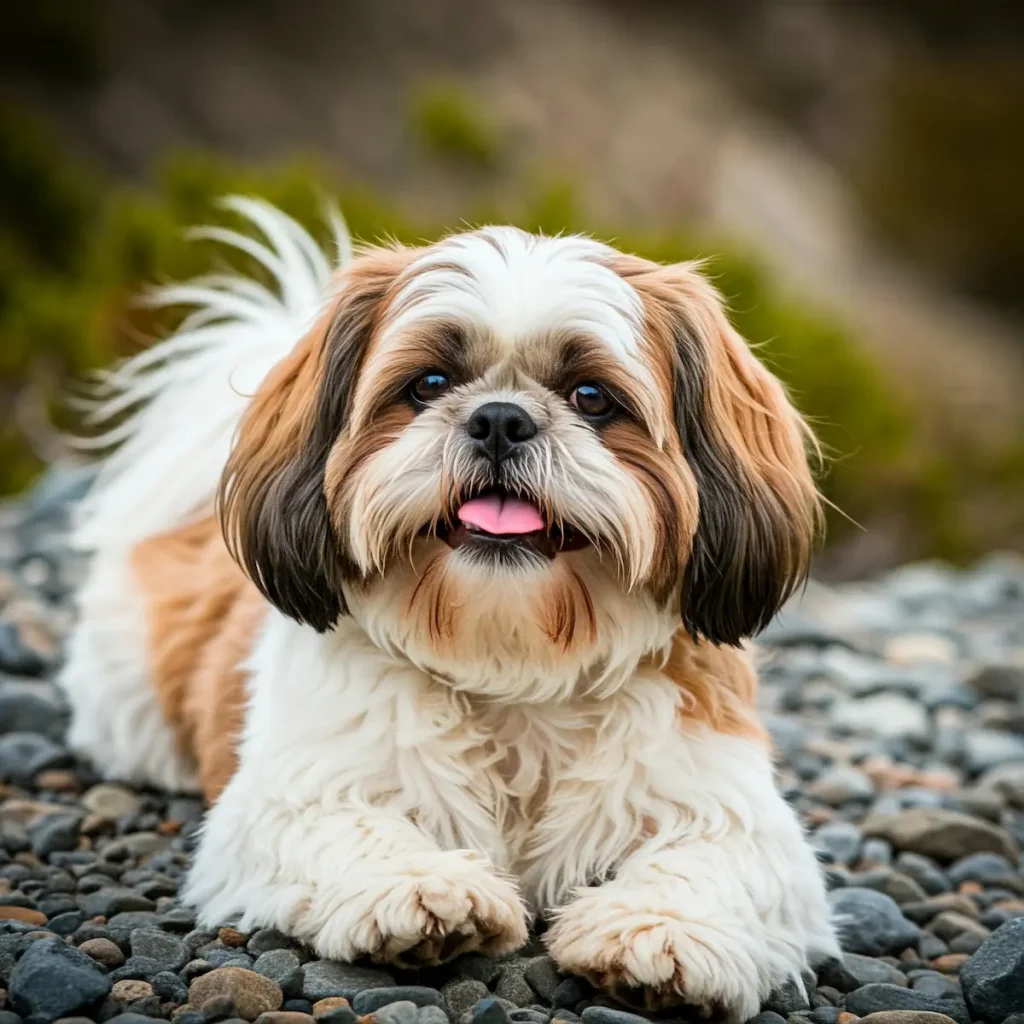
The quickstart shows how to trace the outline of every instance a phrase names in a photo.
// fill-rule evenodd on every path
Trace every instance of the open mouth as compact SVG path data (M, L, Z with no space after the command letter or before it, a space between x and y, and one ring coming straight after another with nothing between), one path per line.
M515 550L532 550L552 560L559 552L584 548L589 542L585 536L568 525L548 526L538 504L520 497L511 495L499 489L490 489L464 502L458 509L456 515L458 522L453 525L442 523L438 525L437 535L453 549L469 545L481 551L492 550L495 554Z

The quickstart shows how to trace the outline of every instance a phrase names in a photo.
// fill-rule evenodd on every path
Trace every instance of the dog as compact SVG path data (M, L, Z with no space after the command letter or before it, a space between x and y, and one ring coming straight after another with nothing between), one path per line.
M717 292L695 264L658 265L582 236L543 237L506 226L470 230L422 247L353 248L338 217L334 262L289 217L257 200L235 198L229 205L259 230L207 232L262 264L271 279L224 275L162 290L160 302L195 307L175 334L109 373L99 414L116 443L79 511L75 542L93 554L62 681L73 708L70 742L108 777L203 794L211 803L184 893L203 923L282 928L328 958L429 966L471 950L499 956L523 945L537 916L553 961L623 1000L652 1008L684 1003L739 1021L754 1015L769 992L838 950L819 863L774 783L770 741L756 714L756 676L747 645L805 577L821 511L807 455L814 441L781 385L730 325Z

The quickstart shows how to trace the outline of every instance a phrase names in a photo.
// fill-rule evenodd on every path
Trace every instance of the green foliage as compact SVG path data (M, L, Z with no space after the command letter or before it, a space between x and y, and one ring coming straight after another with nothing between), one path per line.
M868 212L882 232L922 262L966 290L1020 312L1024 310L1020 281L1024 275L1024 190L1021 186L1021 169L1024 165L1024 65L1017 59L987 53L905 61L893 70L883 95L880 129L867 152L857 181Z
M493 169L498 163L501 151L497 130L461 87L450 83L439 83L419 89L409 111L411 126L427 151L453 162L484 170Z
M414 223L370 191L339 185L317 164L298 162L276 170L244 170L190 153L170 161L147 188L102 187L56 151L31 126L0 119L0 153L14 152L16 158L0 160L0 195L13 183L36 186L30 201L0 208L0 493L22 486L39 467L13 409L27 392L44 403L60 426L76 426L63 400L75 380L174 328L175 311L154 312L135 300L149 285L231 266L252 271L244 257L187 237L188 227L212 223L232 225L232 216L217 204L219 197L232 193L260 195L281 207L325 240L324 206L336 201L357 238L370 242L389 237L414 244L440 234L435 226ZM827 497L863 524L900 515L916 525L914 554L971 555L992 545L991 517L968 515L964 495L992 494L994 507L1013 510L1003 532L1018 527L1024 476L1024 452L946 450L939 456L920 435L913 406L863 349L826 315L784 299L756 261L738 253L678 231L636 236L597 229L593 233L627 250L664 262L713 256L705 266L729 304L734 323L786 383L824 443L830 464L823 483ZM469 222L505 221L551 233L587 230L569 182L543 183L515 209L483 208ZM852 527L837 514L829 526L835 538Z

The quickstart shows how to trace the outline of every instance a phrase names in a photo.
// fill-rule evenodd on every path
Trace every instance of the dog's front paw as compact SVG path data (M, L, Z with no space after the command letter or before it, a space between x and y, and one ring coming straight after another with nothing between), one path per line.
M344 896L331 908L320 907L324 920L306 922L313 925L313 945L322 956L348 960L367 954L375 960L413 967L440 963L471 950L496 955L520 948L528 938L525 909L513 885L496 875L471 855L454 851L387 858L378 865L367 864L356 883L348 882ZM317 900L313 902L306 916L318 916Z
M582 891L575 900L560 910L545 938L552 956L563 970L582 975L623 1003L651 1011L682 1004L696 1006L706 1014L724 1015L735 1020L745 1020L758 1012L761 999L774 980L769 976L779 970L760 926L724 909L717 915L697 907L688 915L685 903L672 899L661 886L611 884Z

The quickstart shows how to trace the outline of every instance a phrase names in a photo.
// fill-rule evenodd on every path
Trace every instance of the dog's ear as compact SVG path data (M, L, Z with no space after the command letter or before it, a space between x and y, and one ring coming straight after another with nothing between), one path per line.
M735 645L764 628L792 592L804 581L821 519L820 501L808 463L807 447L814 439L778 380L759 361L728 320L717 292L691 263L663 267L647 264L647 270L633 279L665 352L660 354L672 367L674 416L683 454L696 482L699 511L682 583L681 614L688 633L715 643Z
M218 501L222 527L229 550L267 599L285 614L322 632L331 628L346 608L342 584L357 574L333 528L324 491L324 473L330 450L344 428L360 371L398 274L409 263L406 249L375 249L362 254L341 274L332 307L263 382L247 410L222 477Z

